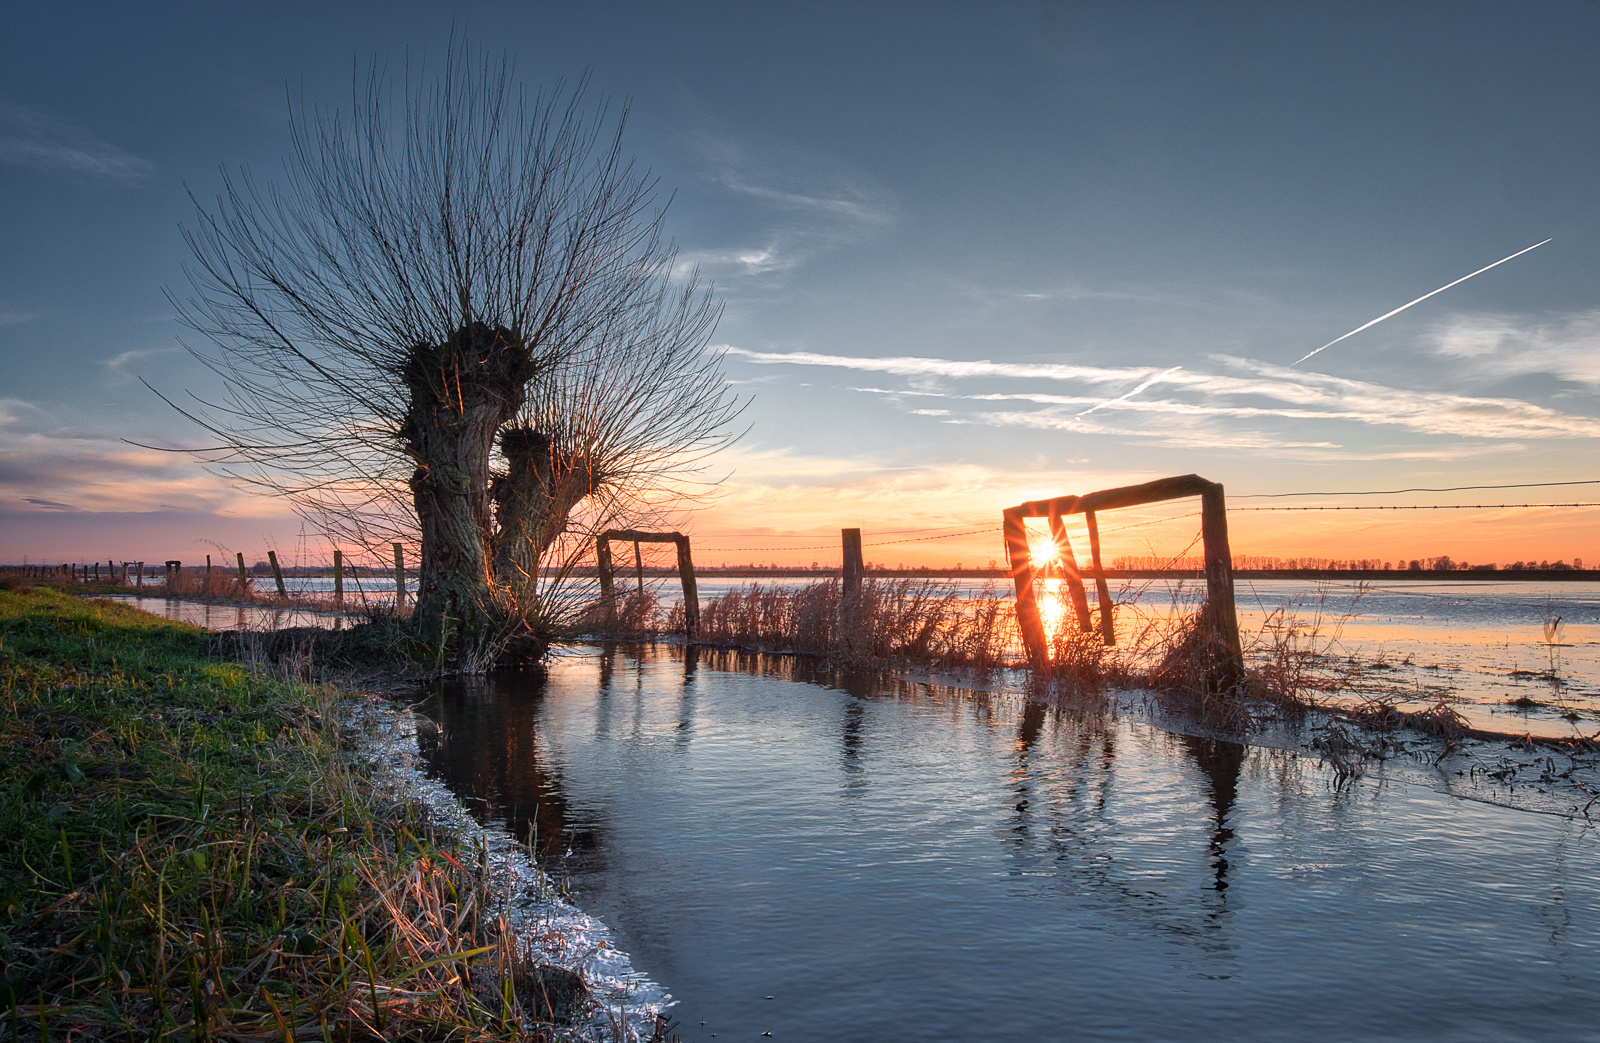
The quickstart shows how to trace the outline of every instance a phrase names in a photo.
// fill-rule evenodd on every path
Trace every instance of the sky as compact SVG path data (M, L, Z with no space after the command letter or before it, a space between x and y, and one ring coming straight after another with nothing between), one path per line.
M671 194L664 227L726 306L712 342L745 408L741 438L710 462L711 496L680 520L702 562L837 562L840 527L863 528L869 562L977 566L1000 557L999 511L1023 500L1195 472L1226 486L1235 555L1401 560L1440 555L1473 562L1600 557L1600 507L1334 512L1247 508L1600 503L1600 484L1358 496L1329 494L1600 480L1600 123L1600 3L951 3L291 3L29 4L8 9L0 55L0 561L197 560L206 553L322 560L327 544L278 500L235 487L191 456L140 447L203 445L203 435L144 385L174 396L215 391L166 295L186 294L184 227L219 190L223 168L275 179L290 148L289 101L348 112L353 76L372 63L441 58L453 32L513 59L530 90L589 80L591 97L631 106L624 146ZM1199 531L1193 503L1102 518L1108 555L1181 556ZM1308 352L1424 294L1545 239L1545 244L1296 363Z

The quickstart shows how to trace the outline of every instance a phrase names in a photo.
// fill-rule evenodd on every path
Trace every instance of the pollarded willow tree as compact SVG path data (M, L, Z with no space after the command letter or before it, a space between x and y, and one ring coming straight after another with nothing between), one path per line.
M737 408L708 343L720 310L709 289L674 275L674 249L662 237L655 182L622 157L625 118L583 106L583 88L532 99L516 84L510 59L475 58L453 45L441 73L391 88L378 65L355 90L351 115L291 111L293 150L281 182L260 184L247 172L224 176L224 191L185 234L197 262L188 272L193 293L175 302L183 320L211 342L189 350L221 378L223 393L182 409L216 437L208 458L225 474L287 499L325 530L373 549L396 538L420 544L420 582L414 618L419 636L469 670L488 664L520 625L550 613L551 593L595 528L635 521L681 491L705 456L727 442Z

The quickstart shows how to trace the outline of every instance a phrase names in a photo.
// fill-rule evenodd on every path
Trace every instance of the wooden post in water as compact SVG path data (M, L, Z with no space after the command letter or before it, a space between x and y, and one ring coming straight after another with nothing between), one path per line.
M1017 592L1016 612L1019 628L1031 660L1040 663L1049 655L1034 589L1035 572L1030 562L1025 523L1027 517L1049 517L1056 532L1056 518L1067 513L1085 513L1089 531L1098 597L1102 600L1101 632L1106 645L1115 642L1109 595L1104 580L1095 513L1199 495L1202 505L1202 533L1206 565L1207 597L1201 624L1216 640L1215 677L1224 690L1235 688L1244 676L1241 644L1238 631L1231 558L1228 543L1223 486L1192 474L1073 496L1027 502L1003 511L1004 537Z
M396 588L396 611L397 615L403 614L406 601L406 597L403 546L399 541L392 544L394 561Z
M857 528L845 528L841 530L842 536L842 593L847 596L859 590L865 570L862 549L861 529Z
M609 607L614 598L613 565L610 542L604 533L597 537L596 551L597 569L602 598Z
M336 548L333 552L334 592L334 604L337 610L343 608L343 575L342 552Z
M210 554L206 554L206 560L205 573L208 582L212 571L212 558Z
M1220 673L1220 681L1225 689L1237 687L1244 675L1241 639L1238 630L1233 573L1228 539L1224 490L1220 484L1213 484L1201 492L1202 512L1202 538L1207 584L1206 610L1210 617L1206 622L1212 628L1223 646L1224 660Z
M696 634L699 617L697 585L688 537L679 535L676 542L678 566L684 601L686 635L692 638Z
M597 572L601 590L601 603L608 614L614 610L615 585L613 560L610 545L613 541L633 542L635 548L636 570L642 591L642 558L640 543L673 543L677 548L678 570L684 598L686 635L693 638L699 622L699 608L697 586L688 537L678 532L649 532L634 530L605 530L596 536L596 552Z
M288 596L280 566L274 550L269 549L268 553L270 566L274 577L277 593L279 598L286 600Z
M1062 518L1063 509L1059 501L1052 501L1052 508L1048 516L1048 524L1071 602L1074 607L1080 631L1088 633L1092 628L1083 581ZM1076 508L1075 497L1066 509Z
M236 557L239 582L245 594L251 593L251 585L244 561L242 552L236 552Z
M637 590L639 594L643 595L643 578L641 544L639 540L633 540L633 547L635 554L636 582Z
M1084 514L1090 543L1091 563L1096 589L1100 620L1100 626L1103 645L1115 647L1116 641L1112 604L1102 562L1100 543L1096 514L1093 510L1086 510Z
M144 576L144 564L141 560L135 563L136 569L136 589L142 591L143 580Z
M1025 517L1020 507L1004 510L1002 518L1004 540L1015 591L1015 613L1019 631L1030 660L1036 667L1045 664L1047 643L1034 586L1036 574L1028 544Z

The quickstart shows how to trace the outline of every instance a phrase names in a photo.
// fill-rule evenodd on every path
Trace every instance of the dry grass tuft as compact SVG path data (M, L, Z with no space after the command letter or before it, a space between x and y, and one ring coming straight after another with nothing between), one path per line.
M1470 722L1443 700L1421 711L1404 711L1397 705L1399 697L1388 695L1365 700L1356 706L1341 711L1340 716L1371 730L1383 732L1409 729L1452 741L1461 739L1472 732Z
M1009 598L990 590L973 597L952 582L923 578L866 581L858 591L846 597L836 579L795 588L752 586L733 590L702 605L697 641L759 651L810 653L852 667L910 664L986 669L1009 665L1015 658L1016 635ZM662 629L682 629L682 606L676 605Z

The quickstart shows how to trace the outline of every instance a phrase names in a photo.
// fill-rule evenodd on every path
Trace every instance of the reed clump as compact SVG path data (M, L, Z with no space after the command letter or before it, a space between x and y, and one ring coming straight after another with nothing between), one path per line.
M976 592L949 581L918 577L865 580L859 591L845 596L837 579L794 587L753 584L704 601L694 643L753 651L810 655L846 668L1029 668L1036 685L1054 691L1095 692L1110 686L1149 689L1210 724L1243 732L1263 714L1279 717L1320 709L1364 730L1378 732L1407 727L1451 742L1470 732L1464 719L1444 702L1422 711L1401 711L1394 700L1377 700L1352 710L1329 704L1325 696L1345 682L1330 665L1343 622L1322 593L1307 616L1282 609L1269 615L1257 633L1247 636L1243 663L1231 662L1211 606L1175 588L1165 609L1137 599L1108 607L1117 614L1117 645L1103 645L1098 626L1082 631L1075 614L1066 608L1046 614L1047 662L1029 663L1017 630L1012 593L994 587ZM683 605L674 602L664 613L648 592L619 601L608 616L590 616L590 632L635 639L684 630Z
M993 590L971 595L953 583L925 577L888 580L869 579L847 596L837 579L798 587L752 585L704 602L695 639L704 643L764 651L812 654L849 667L918 663L941 667L987 669L1013 664L1016 654L1016 631L1009 598ZM682 605L677 603L663 621L663 630L682 629Z
M165 596L228 601L252 602L266 600L254 592L250 581L240 579L237 574L221 570L207 571L196 569L179 569L171 575L164 587Z
M342 752L333 688L268 676L212 654L209 635L116 605L41 590L0 592L0 991L7 1010L2 1030L14 1039L554 1039L551 1016L572 1010L574 983L534 960L493 912L486 855L463 856L412 805L388 796Z

